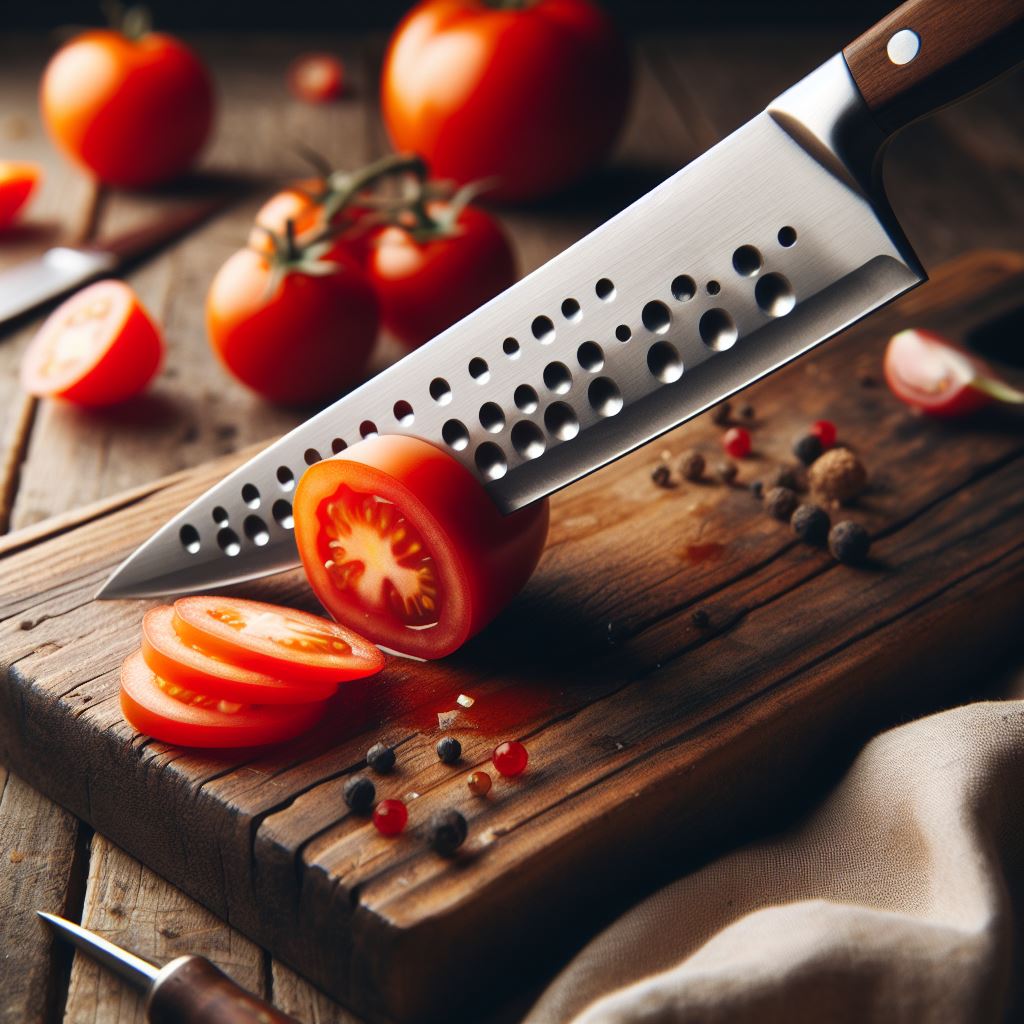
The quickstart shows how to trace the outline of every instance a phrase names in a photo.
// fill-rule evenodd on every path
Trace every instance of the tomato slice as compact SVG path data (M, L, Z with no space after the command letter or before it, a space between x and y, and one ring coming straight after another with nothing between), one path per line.
M287 704L321 701L333 695L337 689L337 680L315 681L268 674L245 666L191 644L179 636L173 625L174 609L170 606L161 606L146 612L142 626L142 653L149 668L167 682L216 698L240 703Z
M391 434L358 442L339 456L314 464L301 477L294 500L295 535L306 573L318 597L335 619L387 649L424 658L444 657L489 623L530 578L544 547L550 514L546 500L502 517L480 482L456 460L425 440Z
M121 401L142 391L157 371L162 359L163 345L159 332L131 288L119 280L104 280L83 289L61 304L46 320L26 352L21 370L22 385L28 393L43 397L59 397L84 406L103 406Z
M188 645L231 663L291 680L331 684L373 675L383 668L384 656L376 647L345 627L320 616L267 603L217 596L196 596L177 600L174 605L173 627L180 638Z
M7 228L13 222L41 179L42 173L38 165L27 162L0 160L0 230Z
M120 699L122 711L128 722L138 731L164 742L191 747L221 748L259 746L291 739L313 726L322 716L326 706L325 702L277 706L234 704L188 691L161 678L148 667L141 652L135 652L122 663Z

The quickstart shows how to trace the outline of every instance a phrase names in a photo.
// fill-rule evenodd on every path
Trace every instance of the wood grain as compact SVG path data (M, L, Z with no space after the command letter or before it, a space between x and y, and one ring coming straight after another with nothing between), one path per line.
M81 923L158 966L189 953L207 956L246 989L261 995L267 994L262 952L253 944L98 834L93 840ZM142 998L135 990L85 955L76 951L64 1018L65 1024L80 1024L100 1020L118 1024L146 1024Z
M1019 0L908 0L846 46L843 53L851 73L876 121L886 133L893 133L918 118L966 96L1019 63L1024 55L1024 4ZM912 31L919 40L919 52L911 61L896 65L886 52L889 41L899 31Z
M116 666L135 644L143 603L93 603L88 599L107 570L157 523L224 470L215 466L9 558L10 579L0 591L0 648L11 663L0 697L2 754L102 832L373 1021L442 1018L457 1001L487 994L529 970L531 958L550 957L669 872L705 856L737 831L778 824L832 776L870 730L913 709L936 704L970 666L972 678L1016 642L1015 627L1024 609L1024 549L1020 537L1024 448L1016 422L988 416L959 431L912 416L882 389L849 386L864 366L876 367L885 337L910 321L957 333L1017 301L1024 278L1024 257L991 254L940 269L934 282L749 392L756 411L756 457L743 465L743 481L786 458L793 436L821 414L833 418L869 463L875 486L853 514L876 535L873 563L861 572L839 566L761 513L744 489L706 484L659 490L649 479L656 453L638 452L557 497L550 548L523 598L493 627L444 665L393 661L373 686L351 686L324 727L284 750L255 756L192 754L134 736L119 717ZM379 735L399 745L399 769L379 789L410 799L411 829L390 843L344 812L340 788ZM475 802L465 790L464 771L486 764L497 737L523 735L532 753L531 771L518 783L497 782L492 799ZM471 839L455 866L427 852L419 831L432 810L455 804L470 818ZM453 708L458 692L477 698L458 729L465 753L458 772L437 762L437 712ZM673 460L693 446L713 457L719 429L705 419L683 427L663 444ZM295 573L239 588L242 593L308 604ZM452 949L461 951L458 978L444 972ZM56 735L60 751L43 763L38 751ZM707 609L710 626L693 623L696 607Z

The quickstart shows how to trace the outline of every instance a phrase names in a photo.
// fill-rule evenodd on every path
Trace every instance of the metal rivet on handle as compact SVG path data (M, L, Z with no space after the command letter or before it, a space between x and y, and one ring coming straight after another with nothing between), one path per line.
M901 66L908 64L916 58L920 49L920 38L915 32L909 29L902 29L894 34L888 41L886 49L889 59L894 65Z

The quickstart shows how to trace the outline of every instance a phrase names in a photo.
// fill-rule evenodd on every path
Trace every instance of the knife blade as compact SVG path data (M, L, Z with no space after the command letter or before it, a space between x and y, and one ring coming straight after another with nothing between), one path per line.
M168 595L248 580L297 566L290 496L304 468L378 432L415 434L450 453L478 478L504 514L552 493L673 428L796 358L926 278L884 195L878 162L888 136L898 127L981 84L1019 61L1024 0L992 1L910 0L712 149L528 277L276 442L188 506L123 562L103 587L99 598Z
M146 995L146 1018L160 1024L210 1024L229 1020L238 1024L298 1024L295 1020L239 986L206 958L195 955L180 956L159 968L86 928L51 913L36 912L62 939L71 943Z
M111 274L178 237L222 209L239 196L225 192L215 197L195 202L166 214L150 224L86 246L59 246L51 248L39 256L0 272L0 327L40 306L98 277Z

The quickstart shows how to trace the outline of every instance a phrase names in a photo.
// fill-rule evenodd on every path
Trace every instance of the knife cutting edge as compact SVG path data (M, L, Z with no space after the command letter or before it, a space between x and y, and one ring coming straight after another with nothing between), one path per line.
M926 279L884 195L879 161L888 137L902 126L986 83L1021 60L1024 0L910 0L783 94L752 120L616 216L517 284L276 442L188 506L121 564L97 596L107 598L160 596L240 582L297 566L290 496L304 468L378 432L414 434L451 454L475 475L506 514L569 484L684 422L804 353Z
M37 911L38 916L47 922L62 939L70 942L136 988L146 993L146 1016L155 1024L219 1024L228 1020L240 1024L296 1024L295 1020L239 986L205 958L193 955L179 957L160 968L79 925L53 914Z
M52 247L39 256L0 272L0 327L48 302L98 277L114 273L127 264L166 244L195 227L240 197L237 189L234 194L227 192L210 198L198 200L155 219L153 223L86 245Z

